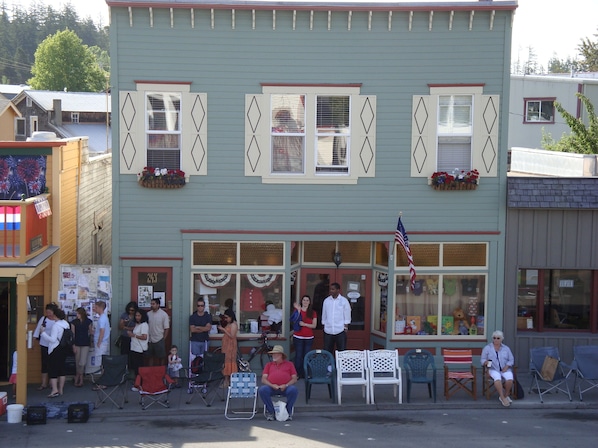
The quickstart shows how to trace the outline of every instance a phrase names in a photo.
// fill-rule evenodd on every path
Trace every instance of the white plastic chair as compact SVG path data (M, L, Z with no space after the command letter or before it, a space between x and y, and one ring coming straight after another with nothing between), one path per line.
M370 389L367 372L367 351L349 350L335 352L337 373L337 390L338 404L341 404L342 386L362 386L362 393L366 400L366 404L370 404Z
M401 369L399 365L399 358L397 350L392 350L378 349L380 350L367 351L367 356L368 374L370 390L370 403L375 404L374 393L374 386L377 384L393 385L393 390L394 396L396 399L398 390L399 404L402 404L402 376Z
M257 391L258 391L256 374L253 372L239 372L231 374L230 383L228 390L225 408L225 417L230 420L245 419L251 420L256 415ZM251 410L232 410L229 406L231 399L253 400L252 406ZM245 415L245 417L235 416L236 415Z

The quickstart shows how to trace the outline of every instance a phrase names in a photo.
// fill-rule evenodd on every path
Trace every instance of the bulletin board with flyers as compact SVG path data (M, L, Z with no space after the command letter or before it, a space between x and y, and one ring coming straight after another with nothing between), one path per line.
M111 266L105 265L61 265L60 284L60 289L58 292L58 304L65 312L69 321L75 317L76 309L80 307L85 308L89 317L93 319L93 306L95 302L100 300L106 302L106 313L110 314L111 310L112 289L111 280Z

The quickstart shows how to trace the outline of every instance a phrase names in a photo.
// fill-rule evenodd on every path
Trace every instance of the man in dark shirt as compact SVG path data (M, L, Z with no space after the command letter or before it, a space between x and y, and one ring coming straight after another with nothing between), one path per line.
M206 306L203 298L199 298L196 303L197 307L197 311L190 316L189 322L191 337L191 353L196 356L202 356L208 349L209 339L209 335L211 328L212 317L205 309Z

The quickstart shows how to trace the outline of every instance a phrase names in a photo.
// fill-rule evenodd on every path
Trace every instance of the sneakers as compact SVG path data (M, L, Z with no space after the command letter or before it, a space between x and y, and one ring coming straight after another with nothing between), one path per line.
M275 415L271 413L267 412L266 413L266 420L269 421L274 421L275 419Z
M139 391L139 389L135 387L133 387L132 386L131 391L135 392Z
M293 421L292 416L290 416L285 420L288 421L292 421L292 419Z
M499 400L504 407L509 407L510 405L510 403L508 399L507 398L503 399L502 397L499 397Z

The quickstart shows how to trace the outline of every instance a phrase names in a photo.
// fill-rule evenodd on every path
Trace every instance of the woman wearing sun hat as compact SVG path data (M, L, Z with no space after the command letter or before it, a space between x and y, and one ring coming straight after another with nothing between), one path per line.
M281 345L276 345L268 353L272 355L272 361L266 364L263 371L262 378L262 386L259 388L258 393L266 408L266 419L270 421L275 420L275 412L272 400L272 395L281 395L287 398L286 408L289 415L288 421L292 419L292 413L293 407L298 395L298 389L294 385L297 381L297 373L294 364L288 361L284 349Z

